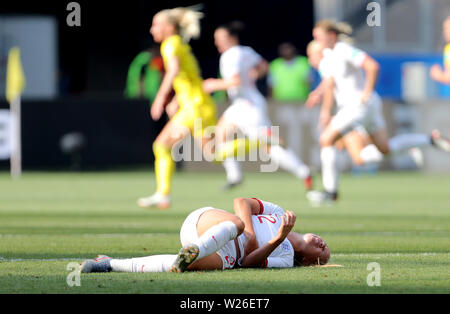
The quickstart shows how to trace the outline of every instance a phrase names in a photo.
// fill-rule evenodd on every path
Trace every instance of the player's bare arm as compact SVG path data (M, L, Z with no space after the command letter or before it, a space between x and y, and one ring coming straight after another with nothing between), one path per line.
M448 61L450 52L448 48L450 43L450 17L448 16L444 21L442 26L443 36L447 44L444 50L444 69L438 64L434 64L430 69L430 77L434 80L440 83L450 85L450 65Z
M179 107L176 95L175 95L169 103L165 106L165 110L170 119L171 118L175 115L179 108Z
M436 64L430 68L430 77L434 80L443 84L450 84L450 69L449 67L445 67L443 70L440 65Z
M212 93L216 91L223 91L228 90L228 89L233 87L237 87L241 85L241 78L239 74L235 75L229 79L220 79L212 78L208 79L203 82L203 89L208 93Z
M323 90L322 103L319 121L319 128L324 130L329 123L331 119L332 115L332 111L334 104L334 93L335 83L333 78L328 78L323 81Z
M159 120L161 116L164 111L164 106L165 108L166 101L172 90L173 82L178 73L180 68L179 59L174 56L168 61L166 73L163 79L157 94L151 108L151 115L154 120Z
M263 59L257 65L251 69L249 73L249 77L254 81L256 81L266 76L269 70L269 65L267 61Z
M325 84L325 80L321 80L321 81L317 87L309 93L308 97L305 103L308 108L312 108L321 103Z
M378 62L373 59L372 57L368 56L366 56L362 64L362 68L364 69L366 77L365 84L365 85L361 99L363 103L366 103L370 98L375 88L379 72L379 66Z
M257 268L264 267L265 261L274 250L285 240L289 233L295 225L296 217L295 213L291 211L287 211L282 217L282 222L277 234L274 238L269 241L264 245L260 247L243 258L241 266L245 268Z
M258 244L252 222L252 215L256 215L260 213L260 205L258 201L254 199L244 198L236 198L234 201L234 211L237 216L244 222L245 226L244 231L247 239L246 244L244 250L245 255L249 254L258 248Z

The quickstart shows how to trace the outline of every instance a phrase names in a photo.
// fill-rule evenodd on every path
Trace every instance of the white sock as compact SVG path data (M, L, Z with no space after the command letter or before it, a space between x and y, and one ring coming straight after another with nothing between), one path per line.
M325 191L331 193L336 193L338 186L338 179L339 175L337 163L337 152L335 147L329 146L330 147L325 147L321 149L321 153L322 175L323 186Z
M376 163L378 163L382 161L384 157L383 155L374 144L369 144L362 149L360 153L360 157L365 164Z
M135 273L140 272L168 272L175 261L178 255L154 255L154 256L126 259L111 259L110 263L112 271L119 272L131 272Z
M429 135L423 134L401 134L396 136L395 136L389 140L389 149L391 154L403 152L411 148L419 147L429 145L431 144L431 140Z
M270 155L271 159L283 169L293 174L300 179L305 179L310 175L310 171L309 167L304 164L296 155L291 149L285 149L279 145L271 146Z
M233 158L228 158L223 161L222 165L224 166L226 172L227 180L230 183L236 183L242 180L242 170L239 161Z
M204 233L202 235L197 242L193 243L199 247L199 255L197 258L197 260L210 255L216 252L222 248L226 244L230 241L237 237L237 226L233 222L229 221L224 221L210 228Z

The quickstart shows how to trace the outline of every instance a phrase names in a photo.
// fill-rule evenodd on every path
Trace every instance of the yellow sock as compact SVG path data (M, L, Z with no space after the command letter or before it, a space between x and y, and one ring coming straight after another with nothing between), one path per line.
M167 148L160 144L154 142L153 146L153 150L155 157L155 170L157 186L157 193L164 195L169 195L171 186L171 178L173 173L175 169L175 163L172 158L171 153L171 149Z
M260 140L253 140L245 138L240 138L225 143L217 150L215 156L217 161L221 162L230 157L239 157L245 155L254 150L258 148L260 144Z

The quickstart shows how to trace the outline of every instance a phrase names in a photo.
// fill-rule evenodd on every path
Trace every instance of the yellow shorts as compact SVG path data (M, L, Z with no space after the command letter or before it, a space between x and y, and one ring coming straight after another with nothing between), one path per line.
M179 109L179 111L175 114L171 120L172 123L182 126L187 127L190 131L194 138L202 137L206 136L207 137L211 136L214 131L214 128L217 123L217 109L215 104L207 104L209 105L196 106L198 107L185 106Z

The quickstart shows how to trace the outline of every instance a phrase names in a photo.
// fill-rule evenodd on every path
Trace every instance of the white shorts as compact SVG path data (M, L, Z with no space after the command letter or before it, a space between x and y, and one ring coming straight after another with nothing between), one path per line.
M190 214L185 220L181 228L180 233L180 239L182 246L197 243L199 239L197 231L197 224L200 216L205 212L209 210L213 210L213 207L206 207L195 210ZM237 254L234 240L230 241L216 253L221 258L222 262L222 269L229 269L234 268L237 263ZM241 240L239 244L241 248L241 252L243 252L244 242Z
M251 139L256 139L267 133L267 129L271 127L271 122L265 108L265 104L257 104L243 98L238 98L224 111L223 116L226 122L237 126L245 136Z
M374 93L366 105L362 104L358 106L346 106L338 110L337 114L331 119L331 126L343 135L351 131L363 127L370 135L378 131L386 128L386 124L383 116L382 107L382 102L379 96Z

